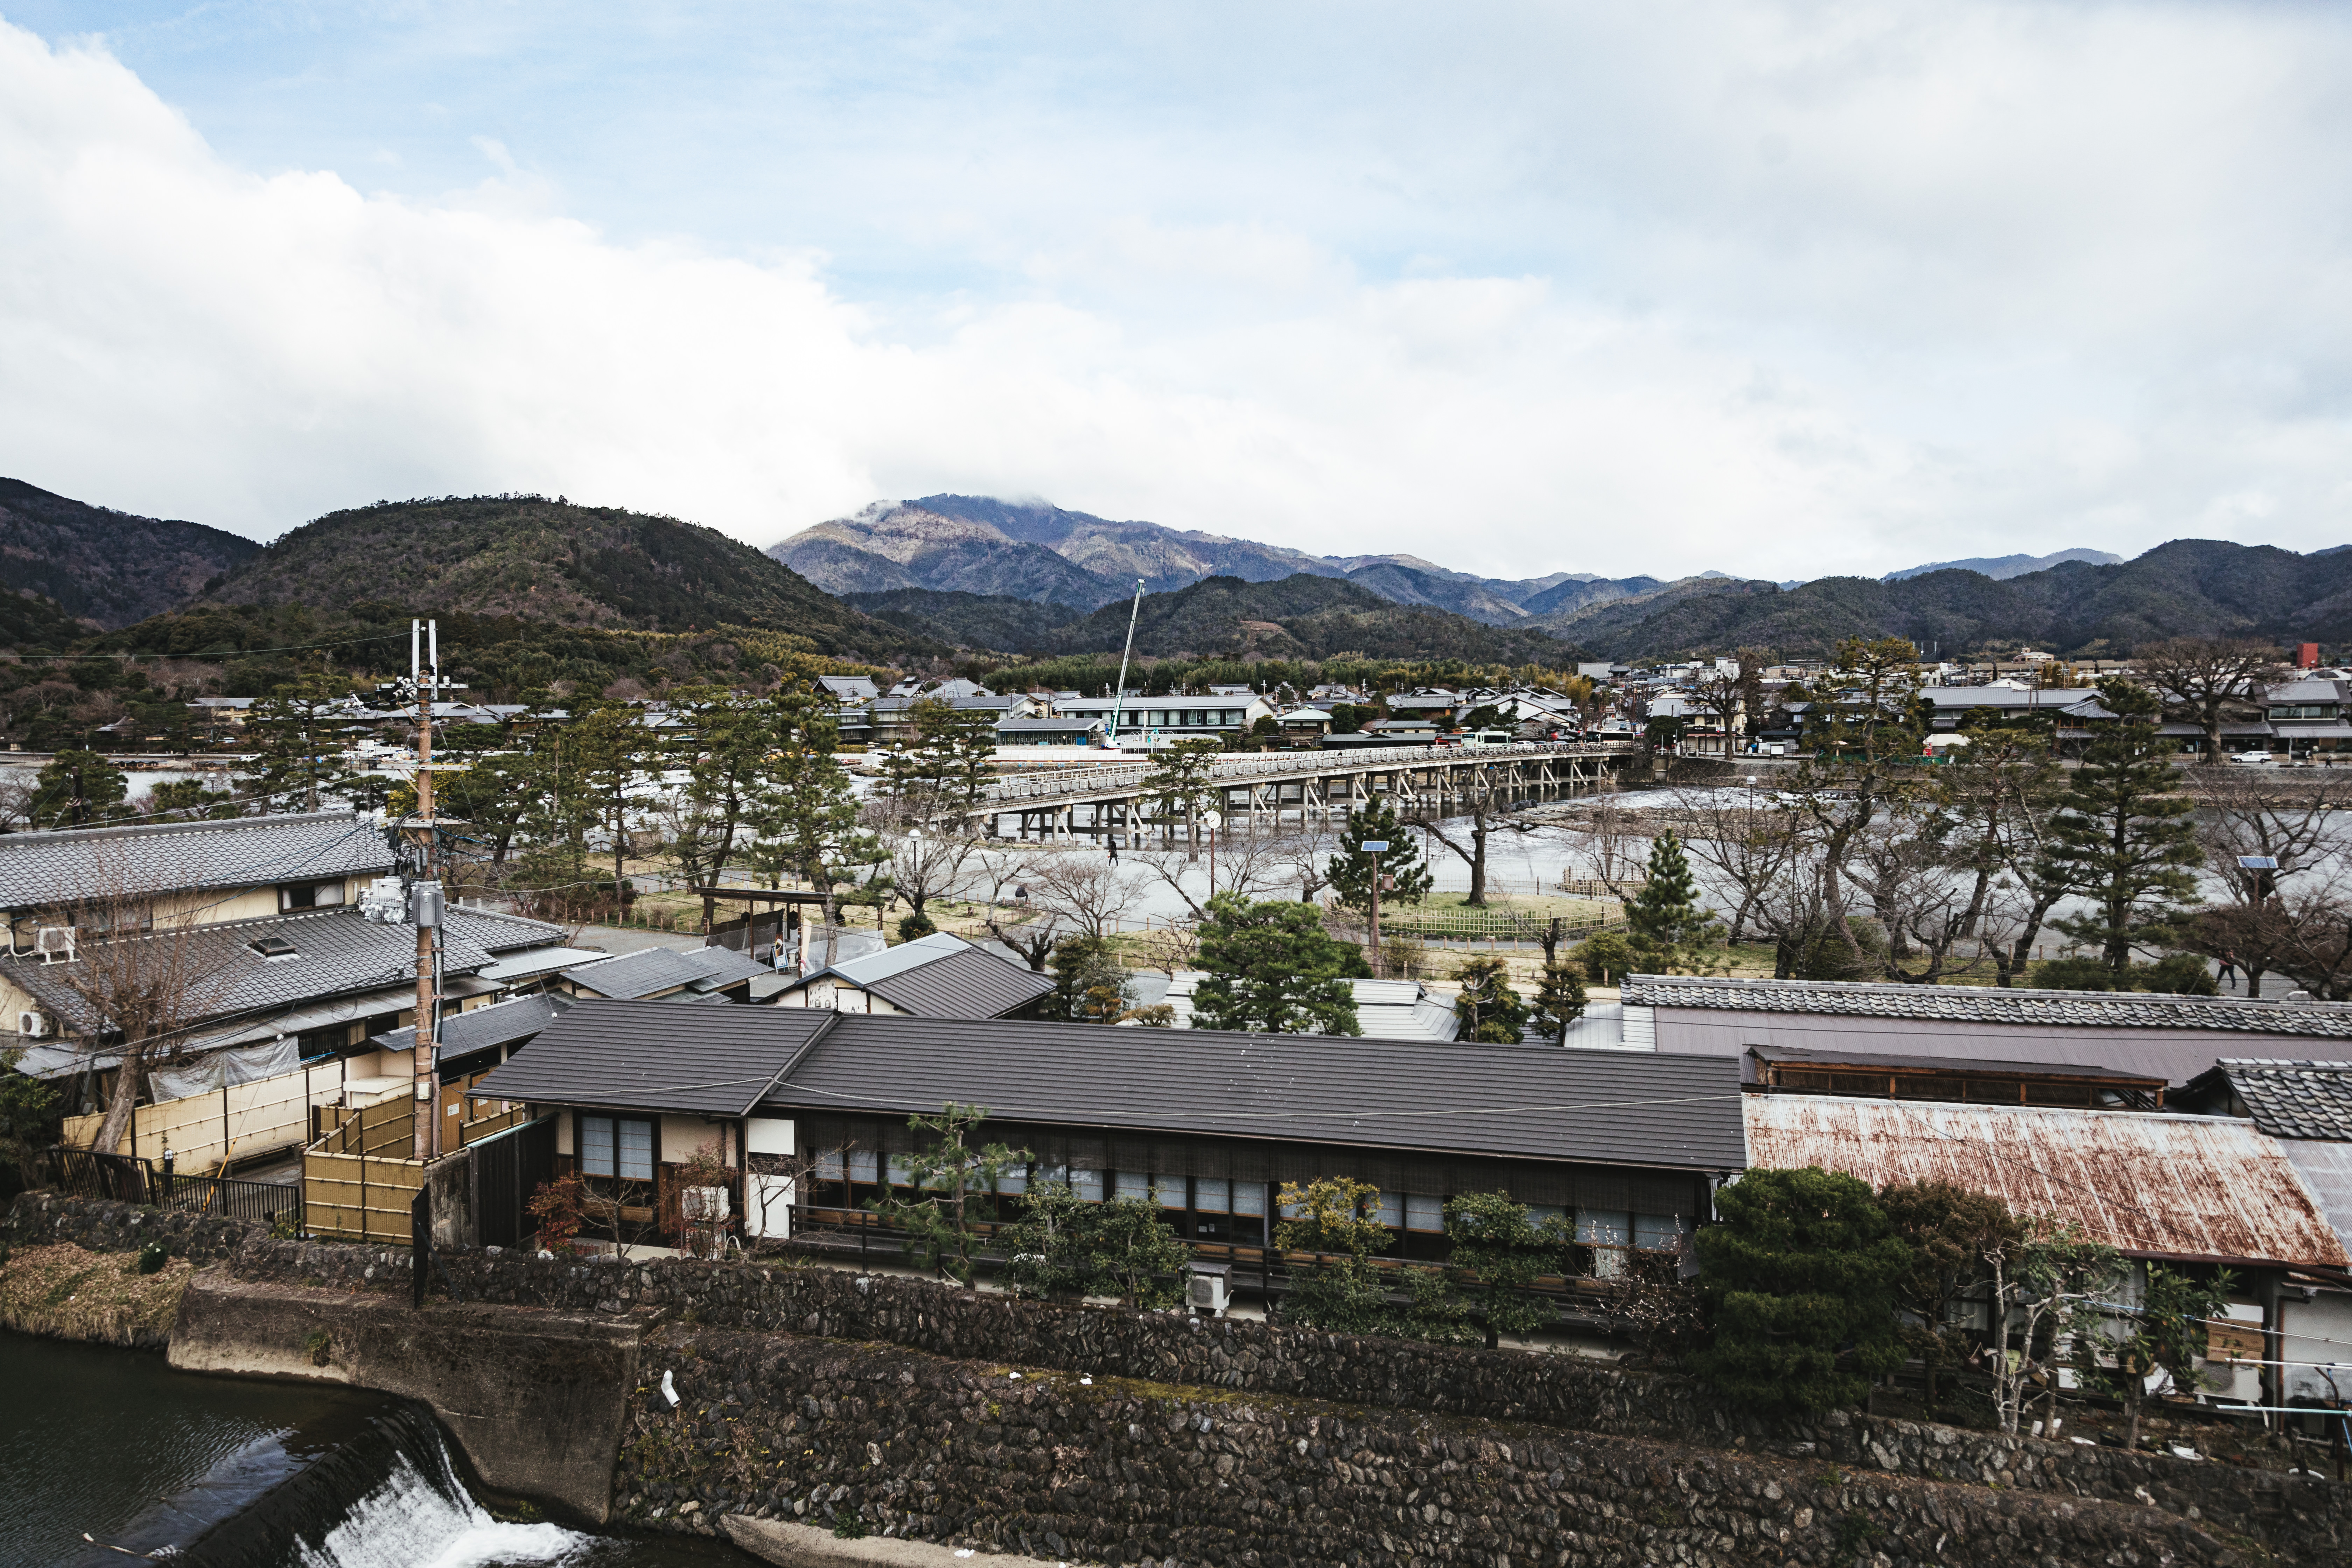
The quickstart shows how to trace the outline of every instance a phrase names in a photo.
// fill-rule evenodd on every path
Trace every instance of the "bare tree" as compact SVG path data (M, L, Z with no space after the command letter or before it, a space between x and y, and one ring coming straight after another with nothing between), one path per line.
M1270 895L1284 885L1303 880L1301 853L1287 837L1245 831L1236 834L1218 833L1215 839L1215 891L1253 899ZM1150 879L1176 893L1197 921L1207 918L1208 879L1187 852L1165 849L1133 852L1128 857Z
M2175 637L2140 645L2134 650L2145 682L2158 694L2167 721L2197 724L2204 732L2207 743L2203 763L2215 765L2222 761L2221 732L2223 722L2236 711L2258 704L2264 689L2288 674L2275 647L2255 640L2210 637Z
M1027 869L1035 906L1084 936L1099 939L1107 935L1139 900L1139 889L1115 861L1089 853L1066 853L1041 858Z
M161 923L152 890L160 881L188 880L139 873L110 843L93 842L82 892L51 909L44 921L71 932L70 942L51 938L51 950L66 956L42 963L40 973L69 1000L59 1026L89 1058L115 1053L121 1065L93 1148L110 1153L126 1135L150 1068L180 1060L192 1026L217 1011L240 969L204 931L165 911Z
M2245 970L2245 994L2257 997L2265 972L2289 966L2324 988L2332 984L2335 918L2333 889L2342 880L2343 859L2352 844L2352 785L2328 773L2301 776L2220 769L2199 772L2189 780L2199 838L2208 868L2220 878L2230 900L2200 911L2189 922L2189 945L2215 957L2231 956ZM2247 859L2270 860L2270 867L2246 866Z
M953 899L971 883L976 840L937 827L908 826L904 832L885 836L883 842L888 856L886 871L894 892L906 900L916 916L924 916L929 901Z
M1648 856L1655 832L1650 815L1628 808L1613 784L1593 797L1568 826L1570 864L1622 902L1645 882Z

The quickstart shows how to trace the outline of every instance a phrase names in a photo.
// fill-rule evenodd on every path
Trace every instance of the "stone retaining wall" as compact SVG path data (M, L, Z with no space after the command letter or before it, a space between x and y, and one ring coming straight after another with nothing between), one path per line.
M1865 1467L1894 1476L2130 1503L2150 1499L2179 1516L2315 1561L2352 1562L2352 1489L2313 1479L1840 1413L1812 1424L1768 1424L1730 1411L1691 1378L1621 1371L1581 1360L1338 1336L1246 1321L1023 1303L900 1278L860 1276L835 1268L482 1253L440 1254L448 1282L465 1300L664 1320L694 1329L887 1344L966 1362L1183 1386L1219 1397L1313 1402L1732 1449L1839 1468ZM238 1279L361 1290L408 1289L407 1254L383 1248L274 1240L252 1226L228 1266ZM137 1231L132 1222L50 1200L38 1220L94 1234ZM26 1220L27 1199L20 1199L12 1224Z
M734 1512L1054 1559L1171 1568L1340 1563L1382 1568L1605 1567L1675 1563L1709 1568L1781 1563L2002 1568L2224 1563L2253 1560L2194 1523L2151 1509L1851 1472L1819 1462L1715 1452L1605 1436L1059 1373L1024 1374L890 1348L672 1326L647 1339L616 1479L614 1517L643 1527L715 1534L719 1517Z
M100 1200L63 1197L52 1193L19 1194L0 1221L0 1247L32 1247L68 1241L92 1251L133 1251L152 1241L162 1241L169 1254L201 1265L224 1259L250 1239L267 1235L265 1223Z

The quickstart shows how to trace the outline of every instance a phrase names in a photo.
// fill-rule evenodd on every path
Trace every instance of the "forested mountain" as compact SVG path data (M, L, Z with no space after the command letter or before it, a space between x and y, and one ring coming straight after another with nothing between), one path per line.
M47 596L68 619L83 619L105 628L120 627L173 607L201 592L209 581L260 552L255 542L197 523L142 517L85 504L15 479L0 479L0 588ZM40 612L11 606L0 612L0 634L17 646L29 636L47 639L58 636Z
M1153 658L1327 658L1344 654L1420 661L1459 659L1469 663L1559 666L1581 656L1577 646L1536 630L1493 627L1445 611L1396 604L1351 581L1299 573L1276 582L1254 583L1229 576L1213 577L1171 593L1147 594L1136 616L1135 649L1139 656ZM1087 616L1009 597L904 590L884 595L852 595L851 604L910 630L973 649L1041 657L1120 652L1128 634L1130 603L1114 602Z
M2352 641L2352 552L2325 552L2305 555L2273 547L2182 539L2126 562L2104 566L2072 563L2002 581L1954 568L1891 582L1850 577L1820 579L1783 592L1768 584L1735 581L1675 584L1673 595L1607 605L1566 619L1547 618L1559 631L1618 658L1661 658L1726 652L1741 646L1765 647L1785 657L1822 657L1843 637L1900 636L1948 655L2027 644L2060 654L2100 652L2126 656L2139 643L2170 636L2242 636L2339 646Z
M196 606L302 606L334 613L361 603L396 605L403 613L463 613L572 627L687 633L725 625L786 632L806 639L816 652L870 658L920 648L903 629L870 620L765 555L713 530L659 516L517 495L386 503L329 514L290 531L207 590Z

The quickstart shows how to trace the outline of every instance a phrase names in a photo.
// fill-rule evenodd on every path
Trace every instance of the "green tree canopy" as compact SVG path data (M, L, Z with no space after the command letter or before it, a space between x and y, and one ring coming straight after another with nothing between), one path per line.
M1427 894L1434 878L1423 860L1419 842L1407 833L1389 798L1383 795L1349 810L1341 830L1339 849L1328 862L1327 874L1339 902L1352 910L1370 910L1375 872L1388 879L1379 895L1383 905L1419 903ZM1388 848L1376 856L1360 848L1368 841L1387 843Z
M1535 1026L1549 1042L1557 1043L1563 1039L1567 1027L1583 1016L1588 1005L1583 969L1572 960L1548 963L1541 974L1535 1002Z
M1644 885L1626 905L1629 942L1636 961L1659 973L1673 973L1699 965L1701 950L1712 942L1719 927L1699 900L1697 886L1678 836L1669 827L1653 842Z
M1508 965L1498 957L1484 956L1466 959L1454 969L1453 976L1459 985L1454 1009L1465 1039L1495 1044L1519 1044L1528 1023L1530 1009L1511 984Z
M1276 1245L1286 1251L1318 1254L1310 1263L1293 1267L1293 1288L1280 1306L1284 1321L1328 1331L1358 1334L1377 1331L1388 1318L1386 1294L1371 1258L1389 1246L1391 1233L1379 1221L1379 1188L1351 1178L1326 1177L1306 1184L1285 1183L1276 1194L1282 1219L1276 1226Z
M1524 1335L1551 1325L1559 1314L1551 1302L1530 1293L1538 1278L1563 1273L1572 1235L1563 1218L1532 1219L1526 1205L1499 1192L1459 1195L1446 1203L1444 1226L1451 1245L1450 1269L1483 1320L1487 1349L1498 1348L1500 1332Z
M1014 1294L1072 1301L1089 1296L1114 1296L1131 1308L1152 1310L1175 1305L1181 1300L1182 1279L1191 1251L1164 1221L1157 1188L1148 1198L1118 1197L1099 1202L1078 1197L1066 1184L1045 1182L1028 1192L1021 1218L1002 1233L1001 1242L1008 1257L1007 1283Z
M102 754L88 751L60 751L39 771L27 810L34 826L40 828L72 828L97 823L119 815L128 792L128 777Z
M1203 1027L1271 1033L1360 1035L1352 993L1346 978L1365 972L1361 950L1328 935L1314 905L1278 901L1249 902L1232 893L1220 893L1209 901L1210 917L1199 929L1198 962L1211 975L1196 988L1193 1007L1196 1025Z
M2190 803L2159 736L2159 701L2151 691L2119 676L2099 682L2100 702L2117 717L2104 723L2067 783L2050 824L2050 858L2092 906L2082 915L2054 918L2050 924L2077 941L2096 943L2105 966L2121 975L2129 969L2134 947L2164 944L2177 936L2184 907L2199 899L2192 869L2203 862Z
M1936 1408L1938 1370L1959 1360L1969 1347L1969 1331L1953 1321L1956 1307L1989 1279L1987 1253L2019 1242L2022 1233L2017 1219L2000 1198L1941 1182L1923 1181L1890 1184L1880 1193L1880 1203L1895 1232L1912 1249L1911 1264L1895 1283L1896 1300L1911 1318L1902 1327L1906 1342L1919 1355L1926 1372L1928 1407Z
M1694 1358L1695 1369L1734 1402L1764 1413L1819 1412L1858 1403L1870 1377L1891 1370L1904 1359L1895 1314L1895 1286L1912 1266L1911 1249L1896 1234L1871 1188L1851 1176L1811 1167L1802 1170L1751 1169L1716 1195L1721 1223L1700 1229L1696 1240L1714 1328L1713 1342Z
M1066 938L1055 945L1050 961L1055 985L1047 1004L1053 1016L1063 1021L1107 1024L1118 1022L1127 1010L1126 986L1128 973L1108 943L1101 938L1080 935Z
M1028 1163L1030 1153L993 1142L976 1149L968 1142L971 1131L987 1119L987 1108L949 1102L939 1116L914 1115L908 1122L921 1148L902 1157L912 1196L899 1196L896 1191L868 1203L870 1209L897 1222L908 1236L911 1249L940 1276L968 1286L974 1280L972 1255L979 1235L977 1227L995 1219L994 1188L1008 1170Z

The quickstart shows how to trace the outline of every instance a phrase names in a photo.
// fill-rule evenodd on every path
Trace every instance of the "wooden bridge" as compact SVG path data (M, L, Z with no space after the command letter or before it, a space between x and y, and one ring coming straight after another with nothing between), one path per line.
M1460 801L1522 792L1574 792L1597 786L1642 748L1636 743L1524 742L1503 746L1360 748L1225 757L1211 763L1200 808L1220 811L1232 832L1325 821L1377 796L1385 796L1404 815L1448 815ZM1004 777L985 790L971 811L992 836L1046 841L1102 840L1107 835L1129 843L1142 830L1164 835L1182 828L1188 813L1181 807L1171 810L1148 763ZM1003 831L1007 817L1017 819L1012 834Z

